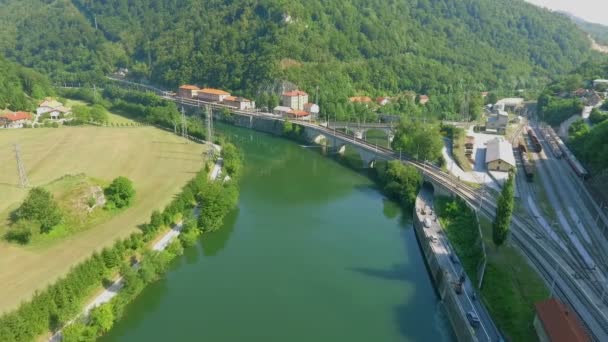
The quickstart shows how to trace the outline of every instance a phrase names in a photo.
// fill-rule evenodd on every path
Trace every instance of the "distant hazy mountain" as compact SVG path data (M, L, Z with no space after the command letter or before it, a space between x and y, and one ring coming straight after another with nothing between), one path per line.
M570 13L566 12L560 12L568 17L578 26L584 31L588 33L597 43L604 46L608 46L608 26L603 25L589 22Z

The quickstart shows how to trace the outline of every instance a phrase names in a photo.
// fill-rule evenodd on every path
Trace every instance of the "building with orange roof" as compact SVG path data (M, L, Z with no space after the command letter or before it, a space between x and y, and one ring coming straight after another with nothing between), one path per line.
M291 111L287 112L287 116L296 119L305 119L309 117L310 115L310 113L303 110L298 110L292 109Z
M178 96L184 98L196 98L200 89L196 86L192 85L183 85L179 87L178 92Z
M220 102L224 101L224 99L232 95L230 93L220 89L210 88L203 88L198 91L198 99L202 101L211 102Z
M31 114L26 112L10 112L0 116L0 127L9 128L22 128L24 124L29 123L32 118Z
M306 92L299 90L292 90L294 91L289 91L282 94L282 106L291 108L297 110L304 111L304 106L308 101L309 96Z
M429 102L430 99L428 95L420 95L419 98L419 104L425 105L425 104Z
M581 323L574 313L572 312L556 299L552 298L535 304L536 314L533 324L541 342L586 342L591 341L590 337L584 329Z

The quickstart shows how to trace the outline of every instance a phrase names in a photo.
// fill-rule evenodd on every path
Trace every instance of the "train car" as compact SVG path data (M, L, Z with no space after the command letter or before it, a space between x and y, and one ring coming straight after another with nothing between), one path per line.
M566 145L562 140L555 132L550 126L547 130L552 137L556 145L559 149L561 154L566 160L578 177L585 179L589 177L588 171L582 165Z
M532 150L537 153L540 153L542 150L542 146L537 136L532 129L529 128L527 132L532 146Z
M528 158L526 145L520 142L518 147L519 155L521 159L526 179L529 182L533 181L533 180L535 173L535 166L533 162Z

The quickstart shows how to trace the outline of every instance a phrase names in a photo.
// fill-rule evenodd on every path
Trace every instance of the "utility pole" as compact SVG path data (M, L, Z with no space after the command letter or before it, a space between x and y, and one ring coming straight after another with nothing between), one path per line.
M207 116L206 118L207 128L207 141L209 146L208 151L209 156L209 160L212 160L214 155L213 136L213 115L211 107L208 103L205 107Z
M18 144L14 144L14 148L18 169L21 186L22 188L26 188L29 187L29 184L26 173L20 154L20 149Z
M187 140L187 122L185 112L183 105L182 104L181 111L181 129L182 137L186 138Z
M97 19L96 20L96 15L94 15L94 20L95 30L98 30Z

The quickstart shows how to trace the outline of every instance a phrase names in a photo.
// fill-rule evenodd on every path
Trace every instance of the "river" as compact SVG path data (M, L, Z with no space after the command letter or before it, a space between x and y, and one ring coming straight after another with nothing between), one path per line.
M226 218L220 231L202 236L199 246L188 249L182 257L177 258L164 278L148 287L126 310L123 318L101 341L450 341L454 339L427 272L411 224L411 214L402 212L396 204L385 199L369 179L323 156L312 148L307 148L283 139L243 129L222 126L222 131L244 151L245 169L238 208Z

